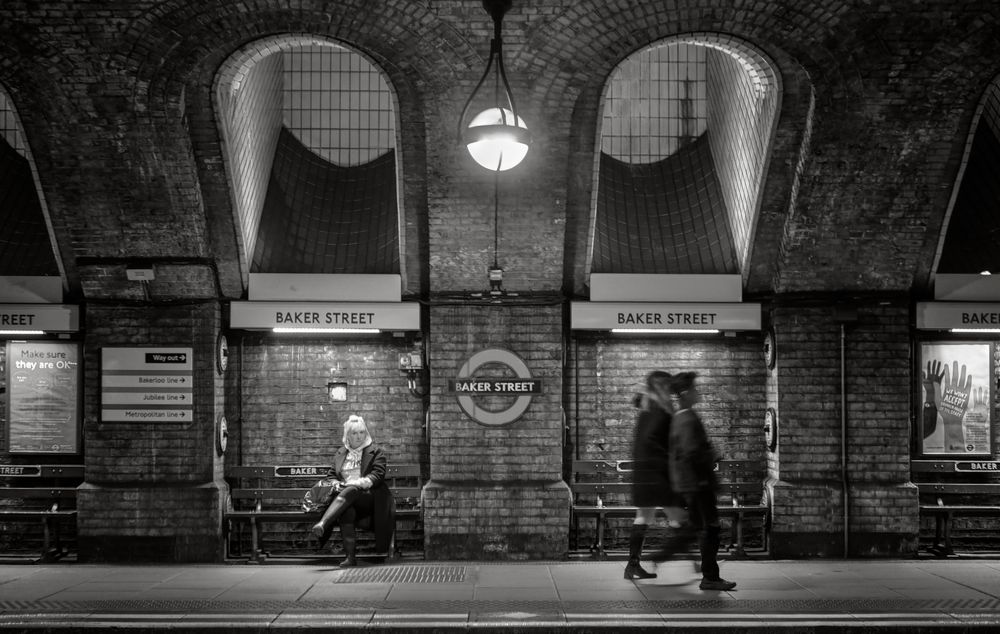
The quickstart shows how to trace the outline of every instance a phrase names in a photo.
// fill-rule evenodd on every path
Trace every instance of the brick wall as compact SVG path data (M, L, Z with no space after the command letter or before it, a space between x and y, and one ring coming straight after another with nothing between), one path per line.
M777 305L772 313L779 352L773 376L769 378L769 405L776 408L779 422L778 450L770 456L771 496L773 501L772 550L776 556L843 555L845 541L851 555L913 552L917 528L916 490L909 482L909 453L910 371L908 309L904 300L890 299L843 305ZM842 432L841 353L846 367L843 379L846 408L846 432ZM844 434L847 440L847 473L843 476L841 454ZM845 476L849 536L843 537Z
M576 336L570 348L566 390L568 418L575 447L573 454L585 459L630 457L632 450L636 412L630 402L636 386L644 380L647 373L655 369L671 372L694 371L699 374L698 383L703 401L698 407L711 438L726 458L747 460L759 464L762 476L764 468L764 440L762 431L765 397L763 386L764 368L759 333L726 337L641 338L632 336L610 337Z
M371 337L340 339L245 334L231 339L232 360L227 414L232 422L227 464L329 464L333 454L342 444L343 422L351 414L360 414L369 425L374 441L386 451L390 462L426 464L426 447L423 437L423 409L421 400L408 391L405 374L398 369L398 355L415 349L415 345L409 338ZM330 403L327 387L328 382L346 383L347 401Z

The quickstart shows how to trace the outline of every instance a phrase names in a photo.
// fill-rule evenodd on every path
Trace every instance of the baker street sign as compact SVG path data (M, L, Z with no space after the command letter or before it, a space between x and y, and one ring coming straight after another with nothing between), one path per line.
M516 353L500 348L490 348L473 354L459 369L456 378L448 381L448 391L456 394L458 403L463 412L478 423L488 426L502 426L518 420L530 406L533 395L542 393L542 380L533 378L526 363Z

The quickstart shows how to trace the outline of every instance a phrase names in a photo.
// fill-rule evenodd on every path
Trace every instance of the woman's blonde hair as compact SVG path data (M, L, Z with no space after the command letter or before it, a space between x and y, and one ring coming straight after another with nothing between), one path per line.
M343 438L342 440L345 446L349 446L348 438L350 432L356 429L363 429L367 436L368 440L371 440L371 435L366 422L360 415L351 415L343 424Z

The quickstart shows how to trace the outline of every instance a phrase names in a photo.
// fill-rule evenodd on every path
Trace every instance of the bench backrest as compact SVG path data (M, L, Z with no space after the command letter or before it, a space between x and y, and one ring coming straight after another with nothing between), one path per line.
M47 465L43 464L19 465L6 465L0 465L0 480L11 484L13 486L0 486L0 499L21 500L38 502L43 501L47 504L56 504L75 499L78 485L84 480L84 465Z
M253 465L228 467L225 476L231 481L230 494L234 500L259 500L266 499L290 501L300 501L309 488L328 473L329 465ZM423 484L419 464L412 463L388 464L386 475L386 482L393 494L398 506L418 507Z
M911 476L922 496L934 496L938 505L945 505L945 496L962 496L973 502L978 497L1000 495L1000 462L989 460L911 460Z
M603 497L608 494L631 494L634 460L596 459L579 459L573 461L573 473L570 485L575 495L599 496ZM735 504L744 494L761 495L763 491L762 469L753 462L738 460L723 460L716 463L716 471L719 482L719 491L730 495L731 501Z

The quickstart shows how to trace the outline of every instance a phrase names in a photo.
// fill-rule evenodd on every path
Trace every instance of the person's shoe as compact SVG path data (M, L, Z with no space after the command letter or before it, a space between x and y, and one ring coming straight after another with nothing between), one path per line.
M624 572L624 579L629 580L657 578L657 574L645 571L637 561L634 562L630 561L627 565Z
M720 578L715 580L703 579L698 587L702 590L708 590L727 591L732 589L737 585L736 582L728 581Z
M347 557L339 563L339 567L342 568L354 567L358 565L354 557Z

